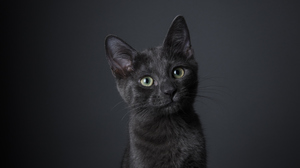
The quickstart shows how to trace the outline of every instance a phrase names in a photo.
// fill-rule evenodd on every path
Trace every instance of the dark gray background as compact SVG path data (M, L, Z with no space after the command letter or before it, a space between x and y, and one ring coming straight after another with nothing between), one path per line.
M268 167L276 168L289 167L299 167L300 145L299 71L299 59L300 31L299 4L294 1L280 0L258 1L185 1L181 0L152 2L148 1L93 1L20 1L14 1L1 6L5 20L3 25L5 41L3 58L6 58L4 79L5 111L5 126L7 143L2 145L9 150L5 154L11 167L65 167L75 168L92 167L118 168L127 139L127 126L128 118L126 107L115 88L115 84L105 57L104 39L107 34L116 34L138 50L161 44L174 17L179 14L184 15L190 30L192 43L199 63L200 94L208 98L198 98L195 106L203 124L207 141L208 168L239 168Z

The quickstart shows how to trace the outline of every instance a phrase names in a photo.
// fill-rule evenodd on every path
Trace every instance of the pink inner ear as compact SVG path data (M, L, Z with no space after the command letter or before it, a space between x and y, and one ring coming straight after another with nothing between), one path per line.
M133 70L132 64L131 60L126 59L121 57L116 57L118 58L113 58L112 65L114 73L116 73L116 75L119 75L124 77L127 76L128 72L134 71Z
M126 59L122 58L118 57L120 58L114 58L114 62L115 62L120 66L118 67L126 71L128 68L129 66L130 68L132 64L131 60Z
M194 54L193 49L189 48L186 52L186 54L188 58L192 56Z

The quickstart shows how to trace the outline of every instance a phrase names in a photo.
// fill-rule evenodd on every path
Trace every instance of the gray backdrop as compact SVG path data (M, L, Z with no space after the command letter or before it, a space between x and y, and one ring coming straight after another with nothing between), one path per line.
M128 112L115 87L115 83L105 57L104 39L107 34L116 34L138 50L161 44L174 17L179 14L185 17L190 30L192 44L199 64L200 88L199 92L203 97L197 99L195 106L203 124L207 141L208 168L239 168L268 167L276 168L287 167L299 167L300 145L299 71L300 20L299 15L299 2L286 0L252 1L185 1L181 0L167 1L95 1L20 1L13 1L1 6L5 20L3 25L5 41L3 58L6 58L3 82L7 86L3 88L5 111L5 137L7 141L3 146L7 148L5 160L13 167L47 168L59 167L81 168L91 167L112 168L119 167L123 151L127 141L127 132Z

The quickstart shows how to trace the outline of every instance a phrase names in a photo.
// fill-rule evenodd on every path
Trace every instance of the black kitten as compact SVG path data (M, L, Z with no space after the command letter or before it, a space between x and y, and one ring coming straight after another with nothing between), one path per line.
M194 58L190 40L189 32L185 21L182 16L177 16L174 20L167 34L162 46L148 49L139 53L118 37L111 35L107 37L105 43L107 58L113 74L116 78L117 88L124 101L128 104L130 109L129 130L129 143L124 155L122 163L123 168L206 168L206 156L205 141L200 122L197 115L194 110L193 105L197 90L198 83L197 72L198 66Z

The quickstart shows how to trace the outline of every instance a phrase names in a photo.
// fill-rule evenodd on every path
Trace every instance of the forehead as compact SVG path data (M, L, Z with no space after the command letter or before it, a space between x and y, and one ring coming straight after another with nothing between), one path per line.
M166 70L170 68L170 66L176 62L174 59L170 59L170 58L167 54L162 52L162 50L158 48L153 48L155 49L148 49L140 53L139 54L136 59L135 62L137 64L137 68L142 71L150 71L151 73L155 72L156 73L165 73Z

